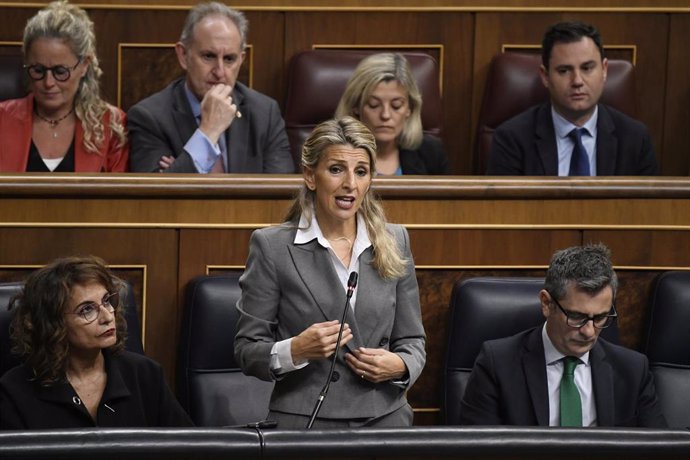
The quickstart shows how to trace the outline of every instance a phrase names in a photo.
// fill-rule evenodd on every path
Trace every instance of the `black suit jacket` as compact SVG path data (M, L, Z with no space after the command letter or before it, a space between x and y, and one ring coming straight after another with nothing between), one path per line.
M494 425L549 426L549 411L548 386L541 326L520 333L511 337L485 342L476 361L461 404L461 423L469 425ZM657 399L652 375L649 370L647 358L638 352L612 344L600 338L590 352L593 392L596 408L598 426L667 427Z
M500 125L493 135L487 174L498 175L558 176L558 156L555 132L551 111L551 105L547 103L533 107ZM597 176L628 175L655 175L657 170L656 158L651 140L646 128L643 124L608 106L599 103L597 127L596 154Z
M443 175L448 174L448 159L442 143L439 139L430 135L424 135L421 146L414 150L409 150L401 149L399 154L400 158L400 164L403 175Z
M0 429L32 429L107 427L145 427L192 426L191 421L165 382L161 366L145 356L125 351L113 355L104 350L107 383L97 410L97 421L93 420L70 384L66 381L45 387L33 379L33 373L28 365L20 365L6 372L0 380Z
M141 101L129 109L127 116L127 126L130 138L130 169L134 172L158 172L160 157L172 155L177 159L165 172L196 173L196 168L190 155L184 150L184 146L198 126L184 91L185 79L178 79L159 92ZM229 148L229 173L293 173L295 169L283 120L277 103L272 99L237 82L232 93L233 100L242 114L242 118L236 118L226 132L226 144Z

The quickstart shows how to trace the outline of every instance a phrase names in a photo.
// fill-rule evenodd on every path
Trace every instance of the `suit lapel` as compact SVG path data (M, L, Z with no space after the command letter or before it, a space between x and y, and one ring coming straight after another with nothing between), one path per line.
M599 105L597 124L596 157L597 171L597 176L606 176L615 174L615 167L617 159L617 139L614 134L615 126L608 111L603 105Z
M549 405L548 388L543 344L541 336L541 328L538 327L529 335L525 347L525 352L523 355L523 370L529 393L532 401L536 419L539 426L549 426Z
M548 103L539 107L536 114L536 148L544 170L544 174L548 176L558 175L558 156L554 125L551 113L551 107Z
M604 350L598 342L597 342L590 352L590 356L593 391L597 415L597 422L598 426L614 426L614 404L613 373L610 365L606 360L606 355Z
M345 306L346 294L343 288L333 290L331 286L341 286L341 282L336 273L327 250L321 247L315 239L309 243L298 245L289 244L288 248L295 269L323 315L323 321L336 320L340 321ZM349 348L361 346L356 339L359 335L356 322L350 307L347 312L345 321L349 324L355 337L347 346Z
M33 116L33 95L29 94L21 104L17 104L6 119L2 132L4 133L3 143L0 147L0 171L7 172L26 172L32 136Z
M371 338L379 325L386 303L382 296L386 295L386 288L379 283L381 279L376 270L372 265L372 248L370 247L361 254L360 259L357 298L355 309L356 324L358 329L355 337L360 337L362 342L362 346L368 346L377 347L380 345L371 343Z
M242 114L242 118L235 118L230 127L225 133L226 139L226 144L228 147L228 156L229 172L240 171L246 170L245 164L247 160L249 141L249 128L252 114L250 108L244 106L244 95L239 83L236 83L233 93L233 101Z
M181 78L176 84L173 91L174 96L173 105L172 117L179 135L178 141L181 149L195 132L198 126L198 123L192 112L184 90L185 81Z

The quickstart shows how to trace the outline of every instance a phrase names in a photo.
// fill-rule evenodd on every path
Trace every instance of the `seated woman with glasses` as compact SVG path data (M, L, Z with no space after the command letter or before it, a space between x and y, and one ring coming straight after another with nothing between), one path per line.
M191 421L166 384L159 364L144 356L123 350L126 333L126 324L120 300L122 282L110 272L101 259L91 256L59 259L30 275L21 293L12 300L11 307L16 309L11 331L14 351L23 357L25 363L6 372L0 379L0 429L33 429L98 427L139 427L190 426Z
M27 97L0 102L0 172L122 172L128 169L129 147L126 137L123 112L101 99L99 92L99 78L102 73L96 56L94 26L85 11L66 2L58 1L50 4L26 22L23 39L24 67L28 75L30 93Z

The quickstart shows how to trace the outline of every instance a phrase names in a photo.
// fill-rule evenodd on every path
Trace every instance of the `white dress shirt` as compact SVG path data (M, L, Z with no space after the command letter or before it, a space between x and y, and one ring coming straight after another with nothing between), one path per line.
M556 139L558 156L558 176L569 176L571 159L574 146L574 141L569 137L570 132L578 126L563 118L552 106L551 109ZM588 156L591 176L597 176L596 165L596 141L597 133L598 105L590 118L582 127L586 129L582 134L582 142Z
M555 348L546 331L546 324L543 325L542 332L548 384L549 406L549 426L560 426L560 385L563 373L563 358L566 356L560 352ZM582 356L578 358L583 362L576 366L574 376L575 383L580 394L582 406L582 421L584 427L597 426L597 417L594 397L592 387L592 379L591 366L589 358L589 351Z

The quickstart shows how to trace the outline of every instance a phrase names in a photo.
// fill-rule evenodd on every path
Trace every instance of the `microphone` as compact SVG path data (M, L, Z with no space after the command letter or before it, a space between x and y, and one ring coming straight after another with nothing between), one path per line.
M337 357L344 328L346 314L350 305L350 300L357 284L358 276L357 272L352 272L349 277L347 284L347 289L345 306L343 312L340 326L337 338L335 351L334 351L328 376L325 384L318 398L314 407L308 423L305 429L311 429L325 399L327 393L329 389Z

